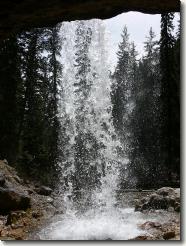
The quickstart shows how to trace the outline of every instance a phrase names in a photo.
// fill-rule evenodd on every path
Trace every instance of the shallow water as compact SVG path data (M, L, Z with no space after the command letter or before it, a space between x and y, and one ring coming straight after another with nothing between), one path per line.
M65 240L104 240L108 239L117 240L126 240L142 233L137 227L137 223L143 222L143 217L142 219L139 213L134 213L133 209L129 208L127 209L118 209L107 211L102 211L90 210L83 214L67 214L57 217L55 221L41 231L38 235L40 239Z
M69 215L68 213L61 215L56 216L50 224L45 227L39 232L37 234L37 238L43 240L128 240L140 235L151 235L146 231L139 229L138 225L143 223L147 221L156 221L161 223L165 223L167 221L171 218L174 218L175 214L165 211L161 210L154 212L145 213L138 212L134 212L134 208L121 208L117 207L112 209L106 210L90 209L84 213L80 213L73 211Z

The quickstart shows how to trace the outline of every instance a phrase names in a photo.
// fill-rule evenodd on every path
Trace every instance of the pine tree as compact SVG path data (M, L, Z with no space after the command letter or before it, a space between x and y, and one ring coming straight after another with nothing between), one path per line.
M181 30L180 19L178 22L178 28L177 30L175 44L173 48L173 56L172 61L174 66L172 72L174 72L174 80L172 80L172 99L171 97L172 107L171 105L173 119L172 120L172 133L171 131L172 137L172 159L173 167L172 171L174 174L174 176L177 175L177 180L179 180L180 174L180 34Z
M20 118L19 133L20 139L19 164L26 173L37 179L41 179L46 183L51 184L54 182L51 178L56 172L56 167L58 154L58 135L59 131L58 114L58 90L59 80L61 73L61 67L58 60L61 45L59 35L60 26L56 26L58 27L48 28L34 29L29 32L22 33L19 37L19 41L20 51L19 55L21 60L21 69L23 84L23 89L20 94ZM45 172L42 171L44 167ZM41 173L43 174L41 178Z
M37 168L39 171L39 165L42 165L40 157L43 151L42 146L42 135L43 131L42 130L42 101L39 90L40 85L39 80L39 70L38 72L39 64L39 54L38 50L39 38L40 30L35 29L28 34L28 44L26 56L25 73L25 78L24 113L22 132L21 134L22 140L22 156L23 162L27 163L28 167L27 168L31 175L35 175Z
M161 161L159 155L160 151L159 147L160 129L159 113L160 109L159 95L160 97L160 86L159 79L160 81L159 68L159 53L157 47L157 43L154 32L150 28L149 35L145 43L145 54L142 58L137 69L137 73L138 77L137 82L135 85L134 95L135 107L132 114L131 121L132 142L131 145L132 147L130 152L131 166L132 175L137 178L137 185L143 187L151 187L156 179L157 175L160 175L160 165Z
M51 166L51 172L54 172L57 167L57 164L59 156L59 150L58 146L59 142L58 139L60 128L58 112L59 102L58 104L59 94L59 89L61 80L62 70L62 66L59 61L60 53L62 45L60 36L59 34L61 26L60 23L54 27L48 28L44 30L46 39L47 40L44 45L45 49L47 53L46 61L47 63L44 67L44 80L48 86L48 92L46 106L46 110L45 114L47 114L47 118L49 126L48 127L48 134L46 133L48 137L49 144L48 149L49 153L49 162L51 163L50 168ZM46 65L49 69L45 72Z
M126 112L126 108L125 106L127 103L129 95L128 92L129 92L128 73L129 65L128 67L130 56L130 52L129 35L126 27L125 25L122 35L121 34L122 39L121 43L119 45L119 49L117 53L118 60L116 68L112 77L113 78L115 82L112 87L111 97L112 99L113 108L112 113L114 121L114 125L117 131L119 131L119 135L123 135L124 131L124 117Z
M0 113L1 117L0 124L0 159L6 159L12 164L16 159L18 142L17 129L19 120L17 116L17 109L18 111L17 102L17 90L21 82L20 67L20 63L18 55L18 44L15 36L5 40L1 41L0 46Z
M119 46L119 51L117 52L118 60L116 68L112 76L113 80L111 95L111 99L113 107L112 110L112 114L113 118L114 126L123 146L123 155L127 154L129 158L131 150L133 148L132 143L133 145L132 136L133 138L132 118L135 105L136 98L135 97L138 90L137 85L139 80L138 77L138 69L137 54L134 43L129 43L129 35L125 26L122 35L122 40ZM129 177L131 170L126 171L125 165L123 168L120 172L121 184L119 185L123 188L125 188L129 185L130 181L129 182L130 176L127 182L126 180L126 172Z
M59 132L58 111L58 98L59 82L61 74L61 67L58 58L61 46L59 34L60 29L60 25L52 28L36 28L29 31L23 32L15 36L1 42L0 47L0 112L3 116L0 125L0 137L1 135L0 152L1 158L6 158L11 164L16 163L18 169L22 171L31 177L46 183L51 183L51 177L55 173L58 154L58 136Z
M174 61L173 48L175 44L175 39L172 33L174 28L173 23L174 13L166 13L161 15L161 27L160 50L160 57L161 79L161 90L162 112L162 132L161 137L162 141L161 145L162 149L161 154L162 152L162 161L163 165L167 167L169 173L172 168L173 170L173 160L173 138L172 140L173 132L173 125L174 117L172 109L173 105L172 106L175 90L175 72Z

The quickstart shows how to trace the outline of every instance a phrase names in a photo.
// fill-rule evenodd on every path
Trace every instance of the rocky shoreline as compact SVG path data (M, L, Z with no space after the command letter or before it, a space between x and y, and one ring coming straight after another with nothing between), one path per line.
M162 187L151 194L141 197L143 198L135 200L135 210L145 214L153 213L157 213L162 211L166 211L171 214L170 219L163 223L156 222L150 221L146 221L145 223L138 225L140 229L144 230L145 232L144 234L130 240L180 240L180 188Z
M0 240L27 240L30 233L33 230L40 227L47 219L52 217L56 212L57 210L55 206L54 196L51 189L48 187L35 185L27 181L25 181L18 176L16 170L8 165L6 161L0 161Z
M179 220L170 220L169 222L163 223L154 222L148 221L143 224L139 225L139 228L146 231L145 232L145 233L130 240L171 240L180 240L180 224Z
M148 195L139 200L136 201L135 210L136 211L141 211L153 209L155 210L162 209L170 211L173 211L180 212L180 188L174 188L176 189L169 187L162 187L150 195Z

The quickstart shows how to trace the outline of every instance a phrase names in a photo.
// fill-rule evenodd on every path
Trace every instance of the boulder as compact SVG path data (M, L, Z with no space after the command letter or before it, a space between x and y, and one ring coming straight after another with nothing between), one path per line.
M150 202L149 200L149 207L155 209L167 209L168 207L168 202L166 198L156 195L158 196L154 197Z
M7 188L0 188L0 213L3 214L8 214L10 211L15 210L25 210L30 207L30 197L23 192L18 191L12 188L11 189Z
M158 194L157 193L153 193L152 196L151 194L148 200L151 204L155 198L156 200L158 196Z
M173 188L169 187L163 187L159 189L158 189L156 193L159 195L166 196L170 195L175 194L175 192Z
M159 189L154 193L149 196L143 198L137 202L136 201L135 207L135 211L141 211L153 209L163 209L171 211L174 210L178 212L180 211L180 189L174 189L170 187L163 187Z

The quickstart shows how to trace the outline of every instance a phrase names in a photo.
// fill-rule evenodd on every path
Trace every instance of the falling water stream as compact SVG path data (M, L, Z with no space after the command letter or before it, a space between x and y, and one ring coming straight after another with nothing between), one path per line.
M97 20L93 20L88 22L93 30L88 54L90 61L92 70L96 76L87 75L87 81L92 81L87 97L83 99L81 93L77 93L74 83L76 71L72 65L75 61L74 40L74 31L77 27L78 22L64 23L62 33L67 36L63 43L63 48L62 61L64 65L63 70L62 92L60 107L61 124L63 129L61 135L61 144L63 156L59 165L61 169L61 182L58 188L62 198L61 202L64 208L64 212L58 215L46 226L38 233L39 239L64 240L126 240L135 237L143 233L136 225L143 222L147 219L140 212L134 212L134 208L128 207L118 198L118 193L120 178L120 172L125 169L128 162L127 151L127 142L122 144L114 128L112 118L112 107L110 95L111 87L111 82L109 75L107 54L105 46L106 42L106 35L102 22ZM84 154L82 157L82 148Z

